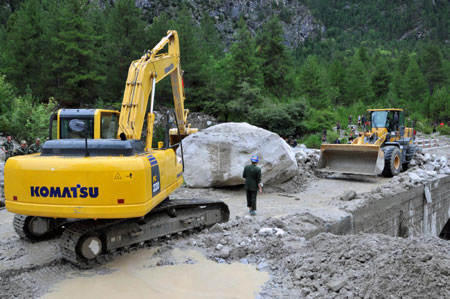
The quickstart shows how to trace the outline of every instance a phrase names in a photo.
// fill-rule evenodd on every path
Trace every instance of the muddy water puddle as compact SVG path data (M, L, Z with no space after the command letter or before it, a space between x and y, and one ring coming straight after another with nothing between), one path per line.
M54 292L50 293L42 298L48 299L59 298L81 298L85 299L94 298L161 298L170 299L181 298L185 299L194 298L254 298L264 283L268 281L269 273L257 271L254 266L237 263L227 264L220 264L206 259L201 252L194 250L186 250L174 249L171 253L173 265L157 266L161 259L156 255L156 249L151 250L142 250L122 257L107 267L113 272L106 274L87 277L81 277L77 274L72 275L72 278L66 279L54 286Z

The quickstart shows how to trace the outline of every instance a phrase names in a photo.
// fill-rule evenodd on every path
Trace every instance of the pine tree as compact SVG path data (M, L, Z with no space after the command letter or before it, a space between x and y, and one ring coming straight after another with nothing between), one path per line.
M140 9L136 7L134 0L121 0L114 3L107 17L107 33L106 37L107 41L106 47L107 49L106 54L108 59L106 76L107 78L105 88L106 93L104 97L108 99L113 99L117 101L122 97L129 66L132 61L140 58L146 48L149 48L144 37L146 34L145 28L146 24L142 19L142 13Z
M92 103L98 98L99 92L99 85L103 83L105 79L99 71L99 52L95 50L96 40L92 24L87 21L90 7L85 1L77 0L67 0L63 2L58 1L59 5L51 6L58 11L52 11L56 17L53 21L52 26L54 31L49 33L53 35L51 39L53 49L52 54L53 65L52 69L56 77L57 83L56 95L67 106L81 107L87 104Z
M223 55L223 46L221 40L220 35L214 24L214 20L205 12L204 12L201 19L200 23L201 33L201 42L203 50L210 55L217 58Z
M269 19L262 27L257 36L257 54L261 61L261 70L264 80L264 86L269 92L278 97L286 95L292 82L288 82L288 75L291 70L288 53L284 44L283 29L277 17L275 16Z
M406 100L410 103L415 102L425 102L428 93L427 90L427 85L423 75L419 68L417 63L415 59L412 59L409 65L405 75L405 96Z
M442 60L443 60L442 53L437 45L427 45L423 50L419 58L419 65L422 72L427 82L430 93L432 93L435 87L441 87L448 81L444 72Z
M339 60L334 60L330 66L329 69L330 86L336 91L335 97L333 98L333 102L334 106L342 104L342 98L345 87L345 70L342 64Z
M261 87L263 81L262 72L259 68L260 61L256 55L256 45L254 40L251 35L243 18L241 18L237 25L238 27L235 36L235 42L230 47L230 51L232 58L231 64L232 82L232 88L235 89L243 80L250 84L250 86L254 86Z
M24 94L27 88L31 88L35 95L46 96L46 83L48 83L48 62L45 58L45 54L47 50L46 46L48 42L44 33L44 16L42 7L39 0L31 0L24 3L21 9L18 10L9 18L6 38L7 40L4 59L5 68L4 70L8 77L18 88L21 93Z
M391 81L391 75L389 72L387 64L385 60L381 58L377 60L377 61L374 72L372 75L371 86L372 84L372 89L375 95L378 99L384 98L387 94L389 92L389 88Z
M302 67L299 76L299 81L301 93L305 95L309 102L311 106L317 109L324 109L330 106L330 99L327 90L330 86L327 81L325 72L319 64L317 57L313 56L308 56L307 60Z
M347 70L347 76L345 82L344 92L343 97L346 104L351 104L360 101L366 103L373 98L373 90L372 92L369 76L366 68L361 60L360 61L359 55L354 55L351 59L351 63Z

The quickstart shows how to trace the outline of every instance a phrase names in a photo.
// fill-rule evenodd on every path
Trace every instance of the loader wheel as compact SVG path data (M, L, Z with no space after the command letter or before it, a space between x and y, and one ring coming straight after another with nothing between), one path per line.
M401 154L399 148L394 146L387 146L384 152L385 158L385 165L382 174L385 177L392 177L400 173L401 169Z

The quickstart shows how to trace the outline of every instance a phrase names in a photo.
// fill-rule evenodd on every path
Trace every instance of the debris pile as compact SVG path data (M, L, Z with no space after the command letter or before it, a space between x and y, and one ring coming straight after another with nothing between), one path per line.
M449 298L450 290L447 286L448 277L450 273L450 244L446 241L431 237L424 237L404 239L380 235L363 234L350 236L339 236L322 233L305 244L304 249L292 255L282 257L278 269L274 271L279 278L278 287L282 289L279 294L284 296L314 298L412 298L420 294L424 295L428 298ZM271 292L271 288L267 287L267 293Z
M434 175L434 172L441 174L450 174L450 168L448 163L448 159L444 156L439 157L434 154L425 153L425 154L421 153L417 153L410 163L410 166L417 166L421 169L426 171L428 175Z
M246 217L236 219L225 224L217 224L209 230L205 230L194 238L185 240L185 245L202 248L213 259L222 264L237 261L246 264L253 264L261 271L268 271L273 277L260 294L262 298L384 298L392 297L399 298L413 297L418 294L427 294L427 298L450 298L450 291L447 287L447 281L450 274L450 244L446 241L436 238L423 236L404 239L377 234L364 234L340 236L326 233L322 233L308 240L308 236L312 236L324 228L325 224L321 219L307 213L286 216L281 218L270 218L262 219Z
M315 171L318 160L319 160L320 150L314 149L309 149L303 144L299 145L299 146L292 148L298 167L296 175L291 179L287 181L277 185L269 186L264 190L270 192L276 192L293 193L300 192L305 186L307 181L315 177Z

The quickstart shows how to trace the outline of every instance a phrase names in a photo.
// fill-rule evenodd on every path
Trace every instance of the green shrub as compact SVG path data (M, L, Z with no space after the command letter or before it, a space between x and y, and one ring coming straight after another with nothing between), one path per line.
M303 122L305 115L305 107L302 101L297 101L290 103L277 103L266 100L261 107L249 111L249 120L251 124L277 133L282 136L293 135L301 135L305 130Z
M305 119L305 124L306 128L309 133L320 133L324 130L328 130L336 124L335 120L335 116L333 112L326 110L318 110L310 108L308 112L308 116L306 120Z
M16 96L12 93L9 94L9 98L4 100L3 104L7 104L1 109L0 120L0 126L2 133L8 134L13 136L18 140L24 139L31 143L37 138L44 140L48 135L49 118L54 111L56 106L56 102L54 99L50 99L48 104L39 102L34 99L30 92L23 96ZM7 85L3 80L0 85L0 90Z
M316 149L320 148L321 143L321 139L320 136L316 135L309 135L303 142L307 148L316 148Z
M445 135L449 135L450 137L450 126L445 125L442 127L438 126L437 130L440 134Z
M431 125L429 125L427 120L423 120L425 121L417 121L415 127L417 130L425 134L431 134L433 130L432 129Z
M339 134L333 130L332 131L328 131L327 134L327 142L330 143L334 143L337 137L338 139L339 135Z

